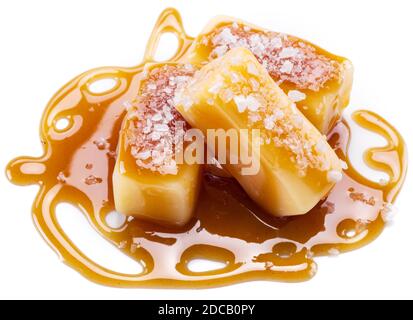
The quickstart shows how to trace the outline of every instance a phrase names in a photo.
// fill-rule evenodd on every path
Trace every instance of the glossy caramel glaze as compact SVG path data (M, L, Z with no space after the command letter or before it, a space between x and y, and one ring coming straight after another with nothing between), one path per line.
M82 74L68 83L52 98L43 116L41 126L41 138L45 153L41 158L20 157L8 164L7 175L13 183L21 185L38 184L40 189L33 206L33 216L37 227L45 239L67 264L91 280L105 285L127 287L201 287L218 286L249 280L303 281L312 277L317 269L313 257L352 250L367 244L376 238L384 228L383 211L395 200L404 180L407 162L404 142L395 129L379 116L369 111L358 111L352 115L356 123L384 137L387 141L386 147L367 149L365 160L370 167L386 172L391 178L386 186L368 180L352 167L347 157L351 131L346 122L339 122L329 134L329 141L339 156L349 165L342 180L325 199L306 215L286 218L274 218L261 211L246 195L239 185L231 178L222 178L205 171L203 178L203 186L195 217L188 225L181 229L163 227L135 219L128 221L119 229L111 229L105 222L105 215L114 210L111 178L115 162L118 134L125 111L124 102L134 99L143 65L132 68L100 68ZM64 233L56 218L55 207L62 202L71 203L84 213L93 227L106 239L143 266L143 273L134 275L117 273L100 266L83 254ZM185 35L178 12L169 9L162 14L151 37L145 57L145 62L151 61L160 35L164 32L174 32L180 40L180 48L171 61L179 61L193 39ZM224 262L226 266L222 269L204 272L192 272L187 265L193 259L206 259ZM87 88L91 82L104 78L113 78L117 81L113 90L100 94L94 94ZM56 129L56 121L63 118L69 119L69 126L63 130Z

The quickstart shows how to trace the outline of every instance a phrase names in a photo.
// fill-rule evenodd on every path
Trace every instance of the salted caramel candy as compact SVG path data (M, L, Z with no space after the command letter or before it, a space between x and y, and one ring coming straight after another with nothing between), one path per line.
M233 18L221 16L212 20L195 40L189 50L188 59L191 63L203 64L222 56L232 48L241 47L249 49L277 83L291 99L295 101L301 112L323 133L327 133L340 117L343 110L348 104L352 85L353 69L351 62L345 58L334 55L307 41L296 37L266 30Z
M250 51L244 48L235 48L201 68L188 83L176 92L175 105L177 109L190 125L201 130L206 135L209 129L220 129L229 130L235 128L238 132L242 129L259 129L260 147L258 153L252 154L260 164L258 173L253 175L244 175L240 164L230 164L230 150L226 153L227 161L221 165L235 177L250 197L271 214L277 216L284 216L304 214L316 205L342 177L340 161L326 139L298 109L293 101L284 93ZM248 145L252 145L251 136L248 136Z
M193 215L199 188L200 174L200 166L196 164L178 164L175 157L179 145L175 139L180 135L184 134L188 127L185 121L173 106L173 98L176 88L186 82L192 76L193 71L189 66L169 65L152 65L144 72L148 73L141 82L139 96L128 105L128 112L121 128L118 149L118 155L113 176L113 187L116 210L126 215L143 217L160 223L172 225L182 225L188 222Z

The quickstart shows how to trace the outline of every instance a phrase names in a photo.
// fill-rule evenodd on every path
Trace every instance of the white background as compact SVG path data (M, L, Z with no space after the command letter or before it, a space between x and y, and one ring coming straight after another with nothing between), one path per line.
M44 107L55 91L76 75L93 67L108 65L133 65L140 62L147 39L158 15L167 5L180 9L188 33L195 36L210 18L218 14L232 15L273 30L294 34L314 42L330 51L351 58L356 69L351 108L366 108L376 111L394 124L404 136L409 148L413 150L412 128L413 110L412 102L413 48L411 34L413 28L412 1L318 1L314 0L262 1L222 1L135 1L1 1L0 13L0 167L4 168L10 159L19 155L41 155L38 133L39 121ZM199 290L158 290L118 289L100 286L90 282L63 264L41 238L30 219L31 204L36 192L36 187L18 187L10 184L2 173L0 177L0 298L102 298L145 299L207 299L232 298L236 299L333 298L413 298L413 218L412 209L413 181L411 173L396 204L399 212L393 224L374 242L363 249L334 258L318 259L319 271L315 278L309 282L294 284L267 282L251 282L217 289ZM94 242L89 242L88 252L104 257L113 248L94 249ZM77 230L92 234L92 230L81 220ZM117 267L128 268L119 255L119 260L112 261ZM360 157L360 151L353 158Z

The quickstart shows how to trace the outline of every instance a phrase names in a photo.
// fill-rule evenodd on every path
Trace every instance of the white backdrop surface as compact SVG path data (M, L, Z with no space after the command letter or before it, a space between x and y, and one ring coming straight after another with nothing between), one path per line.
M141 61L145 45L157 17L164 8L172 6L180 10L189 35L196 35L210 18L219 14L235 16L273 30L294 34L318 44L330 51L351 58L356 70L353 93L349 110L363 108L374 110L395 125L404 136L409 148L413 150L412 126L413 116L412 94L413 56L413 45L411 40L413 4L410 0L379 1L324 1L320 0L260 1L223 0L195 1L103 1L49 1L45 0L29 1L16 0L0 2L0 167L4 168L9 160L18 155L41 155L41 149L38 134L39 121L44 107L54 92L74 76L90 68L107 65L135 65ZM135 299L255 299L396 298L413 298L413 231L412 197L413 191L413 177L408 174L407 181L397 202L398 214L394 222L376 241L364 248L335 258L318 259L319 270L315 278L308 282L291 284L271 282L251 282L221 288L204 290L120 289L100 286L90 282L63 264L36 231L30 215L32 201L36 193L36 187L18 187L9 183L4 175L0 175L0 298L94 298ZM68 223L81 236L90 239L84 250L112 267L129 270L128 260L101 241L84 221L73 218ZM354 161L360 162L360 152L356 152ZM63 206L62 211L70 215L70 208ZM117 259L108 258L108 252L112 252Z

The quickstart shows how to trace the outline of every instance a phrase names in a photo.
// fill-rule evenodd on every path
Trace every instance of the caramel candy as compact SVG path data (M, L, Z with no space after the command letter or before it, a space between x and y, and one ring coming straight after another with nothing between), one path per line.
M301 112L323 133L327 133L340 117L343 110L348 104L352 85L353 69L351 62L345 58L334 55L302 39L292 36L265 30L242 21L227 17L217 17L210 22L203 31L195 40L189 50L188 59L191 63L203 64L223 55L232 48L241 47L249 49L266 69L273 79L296 103Z
M231 50L222 57L214 60L200 69L189 83L176 92L175 103L177 109L190 125L201 130L206 136L209 129L220 129L229 130L235 128L239 133L241 129L259 129L259 150L253 154L254 159L260 163L258 173L251 175L245 174L242 165L230 163L231 150L227 150L225 163L221 163L242 186L249 196L271 214L277 216L299 215L307 212L317 204L342 177L340 161L326 139L297 108L294 102L284 93L250 51L244 48L236 48ZM253 145L252 136L248 135L248 146Z
M185 121L175 109L172 100L177 86L187 81L193 73L192 69L172 64L165 65L153 65L148 68L146 77L141 81L140 93L136 100L131 103L120 133L117 162L114 169L113 180L114 197L116 210L126 215L142 217L164 224L175 225L182 225L188 222L193 215L200 183L200 166L196 164L178 164L175 159L178 146L175 138L187 130L187 125Z

